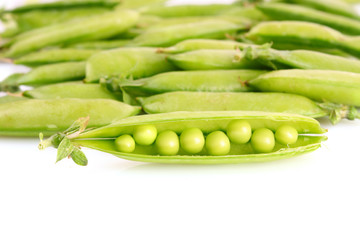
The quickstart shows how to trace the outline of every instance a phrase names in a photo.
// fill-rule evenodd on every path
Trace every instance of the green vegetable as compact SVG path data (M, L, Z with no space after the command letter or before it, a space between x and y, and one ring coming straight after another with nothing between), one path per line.
M203 133L199 128L187 128L181 133L180 138L180 144L182 149L186 152L190 154L196 154L202 151L205 143L205 141Z
M116 77L139 79L137 78L149 77L156 74L169 71L175 70L174 66L166 60L166 55L157 53L155 48L124 48L122 49L116 49L99 52L88 59L86 67L86 77L85 82L96 82L103 78Z
M253 132L251 139L251 145L256 152L261 153L268 153L272 152L275 146L275 142L274 133L270 130L266 128L259 128Z
M206 137L205 147L209 155L215 156L219 156L226 155L230 152L230 143L229 139L224 132L220 131L215 131L211 133Z
M171 156L175 155L178 153L179 149L179 139L177 135L174 131L168 130L167 130L160 133L159 134L156 140L155 144L157 148L157 150L160 155Z
M191 164L217 164L268 161L278 159L287 158L315 150L319 147L324 139L324 137L316 134L321 134L325 132L316 120L306 117L297 115L257 112L236 112L226 111L224 112L183 112L149 115L142 115L128 118L104 127L90 130L84 132L83 130L86 124L81 124L78 128L82 129L76 132L79 134L60 134L55 135L48 140L42 141L40 145L41 149L51 144L58 146L58 144L54 144L54 139L64 140L64 138L70 139L72 144L77 147L82 146L110 153L121 158L138 161L164 163ZM222 142L227 137L224 132L229 124L232 120L246 120L250 124L254 131L265 127L272 131L276 131L276 129L285 124L294 127L301 135L296 143L286 146L276 143L272 152L268 153L255 153L250 143L244 144L230 144L230 149L229 153L225 153ZM154 125L159 133L157 140L159 145L155 144L148 146L137 145L134 152L130 153L126 153L117 151L114 141L117 137L127 134L132 135L135 126L150 125ZM178 137L184 130L190 128L199 128L207 138L207 148L195 155L190 155L180 150L178 154L169 156L171 154L175 154L176 147L178 142ZM219 141L218 137L212 137L209 139L211 133L222 131L222 141ZM165 132L170 134L160 138L160 134ZM209 154L221 154L226 154L226 155L217 156ZM160 139L161 141L161 150L159 151ZM161 152L171 150L171 152Z
M275 139L280 143L285 145L289 144L293 144L297 141L298 137L298 133L295 128L294 128L291 126L283 125L278 128L275 133Z
M135 149L135 142L133 138L129 135L127 134L119 137L115 140L115 144L118 151L126 153L130 153L134 151Z
M78 118L86 116L90 116L89 127L97 127L104 126L123 118L130 116L135 115L140 111L139 107L131 106L118 101L103 99L52 99L47 100L29 99L31 100L13 102L0 104L0 135L5 136L37 136L41 132L46 135L50 135L60 131L64 131L68 127Z
M140 145L145 145L145 146L153 144L157 137L157 130L155 126L153 125L140 125L142 126L137 126L134 130L134 131L133 135L136 143Z
M245 58L243 58L237 61L234 61L235 57L239 54L239 51L233 50L212 50L205 49L201 50L197 50L168 56L168 60L175 65L180 68L184 70L205 70L228 69L264 69L264 66L254 61L250 61Z
M251 125L246 121L244 120L235 120L231 122L230 122L227 128L227 132L226 130L227 135L231 141L232 142L239 144L243 144L248 143L252 135Z

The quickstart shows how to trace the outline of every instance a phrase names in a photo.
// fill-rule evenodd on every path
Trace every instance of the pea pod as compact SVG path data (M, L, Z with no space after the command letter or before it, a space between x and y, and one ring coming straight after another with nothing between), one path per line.
M250 44L239 42L229 40L225 40L203 39L188 39L190 40L185 40L180 42L173 46L166 48L161 48L160 47L159 52L169 53L173 54L187 52L191 51L207 49L222 50L234 50L238 48L243 49L249 46L250 46Z
M295 3L300 4L314 8L323 11L340 15L348 17L355 19L360 19L359 15L351 5L341 0L287 0L287 2Z
M72 81L81 79L85 77L85 68L86 62L67 62L65 63L50 64L38 67L32 70L28 73L21 75L17 75L17 78L12 81L5 81L0 83L0 90L11 90L11 87L15 88L21 85L27 85L31 86L36 85L44 85L68 81Z
M6 12L13 12L11 13L24 12L31 11L39 9L55 9L66 8L64 9L75 7L82 7L87 6L85 7L94 6L105 6L112 7L120 3L119 2L118 0L100 0L102 1L96 0L73 0L71 1L60 1L44 3L39 3L29 4L23 5L11 10L3 11Z
M315 150L321 146L321 142L326 138L322 136L315 136L312 134L321 134L325 132L316 120L307 117L296 115L258 112L235 112L228 111L224 112L184 112L137 116L121 120L105 127L83 132L79 131L78 137L73 137L70 135L62 135L61 142L66 142L70 139L73 145L77 147L81 146L90 148L109 153L121 158L135 161L180 164L223 164L251 162L262 162L292 157ZM223 134L230 122L236 120L244 120L248 122L253 130L264 128L274 131L282 125L286 124L296 129L301 135L296 143L285 146L278 143L275 146L273 151L269 153L255 153L250 143L244 144L231 144L228 154L219 156L213 155L209 155L210 149L204 150L196 154L185 154L181 148L178 154L174 155L159 155L156 149L156 145L145 146L137 145L132 153L119 152L116 147L114 141L116 137L128 134L131 135L137 126L150 125L155 126L159 133L171 132L176 135L180 135L185 129L192 128L196 128L202 131L206 135L210 136L214 132ZM57 143L54 139L59 139L59 134L45 141L41 142L39 148L41 149L52 144L59 148L58 154L63 155L64 148Z
M0 104L11 102L21 101L23 100L27 100L27 98L19 96L5 95L7 96L4 96L0 97Z
M279 63L284 64L293 68L306 69L334 70L352 72L356 73L360 73L360 61L356 59L352 59L319 52L315 51L305 50L281 51L272 49L268 46L248 46L244 51L244 55L250 60L254 60L256 59L267 65L275 67L273 63Z
M343 118L347 118L352 120L359 115L355 108L342 105L327 103L318 103L300 95L285 93L255 92L190 92L170 92L147 97L143 97L137 98L146 113L160 113L182 111L244 111L254 111L273 112L298 114L310 117L317 118L328 116L334 125Z
M280 20L295 20L312 22L322 24L330 27L344 33L354 35L360 35L360 21L346 17L330 13L323 12L318 10L303 6L291 4L281 3L265 3L257 5L257 8L261 10L265 14L273 19Z
M15 64L20 64L28 66L34 66L48 64L52 63L67 62L84 61L88 59L92 55L100 51L96 50L73 49L72 49L68 48L69 49L56 49L44 50L37 52L31 53L16 59L14 61Z
M38 28L53 25L58 23L90 16L93 15L102 14L109 11L112 8L104 7L77 7L75 8L69 8L64 11L57 9L41 9L23 12L13 13L10 14L9 19L7 19L7 24L15 25L15 29L10 28L6 28L4 32L0 35L6 38L13 37L18 34Z
M118 101L103 99L49 99L45 100L33 99L28 100L0 104L0 135L5 136L37 136L41 132L46 135L50 135L60 131L64 131L68 127L78 118L84 116L91 116L89 124L93 127L97 127L106 125L123 118L130 116L135 115L140 111L139 107L131 106Z
M179 42L186 39L197 38L224 39L227 34L233 34L239 30L244 29L248 26L240 26L231 22L218 19L219 20L213 19L215 20L207 20L201 21L194 23L188 23L168 26L168 27L155 28L151 28L141 34L132 41L128 46L138 46L161 47L165 47L170 46Z
M294 69L290 70L284 70L276 71L264 74L255 79L249 81L248 84L253 87L261 91L272 92L284 92L297 94L305 96L320 102L325 101L342 104L356 106L360 106L360 74L340 71L320 70L301 70Z
M166 55L157 53L155 48L124 48L122 49L116 49L99 52L88 59L86 66L86 77L85 82L96 82L103 78L115 76L119 77L131 77L135 79L139 78L148 77L163 72L171 71L176 69L173 65L166 60Z
M223 11L231 9L233 6L229 4L210 4L206 5L178 5L174 6L156 5L145 7L140 10L142 14L159 16L165 18L181 17L196 16L212 16L217 15L223 12Z
M247 38L257 43L266 43L270 42L279 43L285 43L298 44L299 46L308 46L326 48L337 48L355 56L360 56L360 36L347 36L331 28L315 23L295 21L273 21L271 22L267 22L261 23L252 28L250 32L246 34Z
M250 91L251 89L246 86L246 82L257 77L266 72L259 70L212 70L208 71L177 71L159 74L151 77L133 81L129 80L120 81L119 87L129 93L136 96L143 96L175 91L190 91L229 92L237 92Z
M96 41L82 42L71 44L66 46L67 48L78 49L101 49L105 50L110 49L123 47L129 43L129 40L104 40L102 41Z
M239 51L233 50L219 50L207 49L203 49L168 56L167 59L172 63L178 67L184 70L204 70L227 69L264 69L265 67L259 63L255 61L250 61L245 58L242 58L237 61L234 60L237 55L238 57Z
M86 84L79 82L74 82L76 83L70 82L72 83L65 83L53 84L36 88L30 90L24 91L22 95L27 98L42 99L52 99L69 98L92 99L110 99L117 100L121 98L115 94L110 92L98 84Z
M138 18L138 13L130 10L124 10L122 11L115 11L97 16L92 16L78 20L70 21L61 23L47 27L34 30L34 33L29 32L24 36L19 36L11 46L7 54L8 57L16 57L27 53L36 50L49 46L72 42L78 42L86 40L92 40L105 39L116 35L126 30L135 24Z

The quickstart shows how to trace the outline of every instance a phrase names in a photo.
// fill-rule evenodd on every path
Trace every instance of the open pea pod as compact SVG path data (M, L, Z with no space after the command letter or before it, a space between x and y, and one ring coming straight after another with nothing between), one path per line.
M222 164L250 162L260 162L273 160L287 158L313 151L320 147L322 141L326 139L322 134L326 132L317 121L311 118L298 115L272 113L256 112L222 111L224 112L180 112L137 116L124 119L107 126L83 132L79 131L77 134L63 135L59 144L59 135L56 135L47 140L41 142L39 147L42 149L52 144L56 147L58 147L63 157L64 148L60 146L62 141L66 142L70 139L74 147L86 147L109 153L121 158L130 160L146 162L186 164ZM282 125L288 125L295 129L299 133L299 137L295 143L287 145L276 143L272 151L267 153L257 153L250 143L240 144L232 143L227 154L221 155L216 155L210 154L209 150L204 148L199 152L195 154L189 154L181 148L176 155L160 155L157 150L158 144L154 144L146 146L136 145L135 150L130 153L120 152L117 148L115 142L115 138L126 135L133 135L136 128L140 126L154 126L159 134L156 139L158 140L161 134L170 130L175 136L181 134L185 129L196 128L200 130L206 137L207 142L209 136L215 131L224 133L231 122L237 120L244 120L249 123L254 131L258 129L265 128L274 132Z

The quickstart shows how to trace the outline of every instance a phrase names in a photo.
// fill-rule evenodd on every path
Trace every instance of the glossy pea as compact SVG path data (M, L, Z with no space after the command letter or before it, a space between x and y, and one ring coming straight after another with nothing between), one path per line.
M261 129L256 129L253 133L251 139L251 144L256 153L268 153L272 152L275 146L275 142L274 133L270 130L266 128L259 128Z
M170 63L166 60L166 55L157 53L155 48L122 48L120 49L114 49L100 52L94 55L89 58L86 65L86 77L85 82L96 82L103 78L115 76L125 78L127 77L135 79L147 77L160 73L175 70L175 66Z
M226 36L226 34L232 34L241 29L245 29L245 26L240 26L231 22L218 19L220 20L209 20L199 21L195 23L190 23L180 24L164 27L149 29L129 43L129 46L138 46L161 47L167 47L186 39L197 38L224 39Z
M117 147L118 151L126 153L130 153L134 151L135 149L135 142L133 138L129 135L126 134L126 135L119 136L115 141L116 149Z
M324 48L337 48L355 56L360 56L360 45L358 36L351 36L345 35L329 27L315 23L296 21L272 21L268 22L264 22L259 24L250 30L246 35L247 38L257 43L262 43L273 42L277 44L280 43L287 43L296 44L299 46L308 46Z
M205 147L209 155L218 156L225 155L229 153L230 149L230 143L229 139L224 132L220 131L216 131L211 133L206 137Z
M205 143L205 139L202 131L198 128L188 128L183 131L180 136L180 144L182 149L186 152L190 154L195 154L201 152L203 148Z
M135 140L136 143L140 145L150 145L154 143L157 137L157 130L155 126L153 125L141 125L134 128L133 136Z
M275 67L274 63L281 63L293 68L304 69L334 70L352 72L356 73L360 73L360 61L357 59L353 59L319 52L315 51L306 50L302 50L282 51L269 48L260 47L256 46L248 46L244 51L246 56L249 60L253 60L257 59L265 64L270 62L269 66Z
M199 92L197 91L212 92L241 92L252 91L245 83L250 80L256 78L267 71L255 70L207 70L205 71L175 71L158 74L148 78L140 79L134 81L132 80L123 80L118 83L120 88L131 94L138 96L143 96L167 92L180 91L192 91Z
M23 55L32 51L40 49L48 46L52 46L68 42L79 42L85 40L95 40L108 38L125 31L126 30L135 24L138 18L138 13L130 10L123 10L121 11L114 11L98 16L92 16L78 20L60 23L56 25L33 30L36 33L31 33L31 31L24 36L19 36L11 46L6 55L9 57L15 57Z
M252 133L251 125L246 121L244 120L233 120L235 121L231 121L227 127L227 132L226 130L227 135L231 141L232 142L239 144L244 144L248 142L250 140Z
M179 150L179 139L177 135L174 131L168 130L160 133L156 139L155 145L156 145L158 153L161 155L171 156L177 154Z
M69 62L84 61L88 59L92 55L99 51L95 50L73 49L52 49L50 50L44 50L37 52L31 53L16 59L14 61L15 64L20 64L30 66L34 66L54 63L65 62Z
M285 145L292 144L296 143L296 142L298 138L298 133L296 129L291 126L286 125L282 125L276 130L275 135L275 139L280 143Z
M360 35L360 25L358 20L352 19L344 16L340 16L336 14L328 13L308 7L298 5L282 3L264 3L257 6L262 12L274 19L281 20L295 20L313 22L328 26L339 31L347 34L356 35Z
M238 61L234 61L235 57L240 53L235 50L213 50L203 49L168 56L168 60L175 65L180 68L184 70L205 70L228 69L262 69L267 68L260 64L255 61L250 61L245 58L242 58Z
M0 104L0 135L5 136L33 136L37 137L41 131L46 135L50 135L68 128L73 122L81 117L90 116L89 127L100 127L129 116L136 115L140 111L139 107L131 106L118 101L103 99L40 99L30 99L25 101L20 101Z

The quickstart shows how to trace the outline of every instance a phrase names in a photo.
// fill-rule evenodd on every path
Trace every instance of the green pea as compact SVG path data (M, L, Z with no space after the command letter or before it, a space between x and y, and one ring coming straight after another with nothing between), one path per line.
M159 154L162 155L169 155L167 156L175 155L178 153L179 149L179 139L177 135L174 131L168 130L165 131L160 133L157 138L155 143Z
M136 143L140 145L149 145L153 144L156 139L157 135L157 130L155 126L153 125L142 125L138 126L134 129L133 136L135 140Z
M198 128L188 128L183 131L180 136L180 142L181 146L187 153L194 154L198 153L203 149L205 142L204 136L202 131Z
M276 130L275 135L275 139L280 143L285 145L292 144L296 143L296 142L298 138L298 134L297 130L293 127L288 125L282 125Z
M119 137L115 140L115 145L118 151L122 152L129 153L133 152L135 149L135 142L133 138L129 135L127 134Z
M220 131L216 131L211 133L206 137L206 148L209 154L212 155L216 156L225 155L229 153L230 149L230 143L229 139L224 132Z
M255 152L262 153L269 153L274 149L275 143L274 133L270 130L266 128L260 128L256 130L253 133L251 140L251 144Z
M230 140L235 143L239 144L243 144L247 143L250 139L252 134L251 126L247 121L243 120L234 120L230 122L227 128L227 134Z

